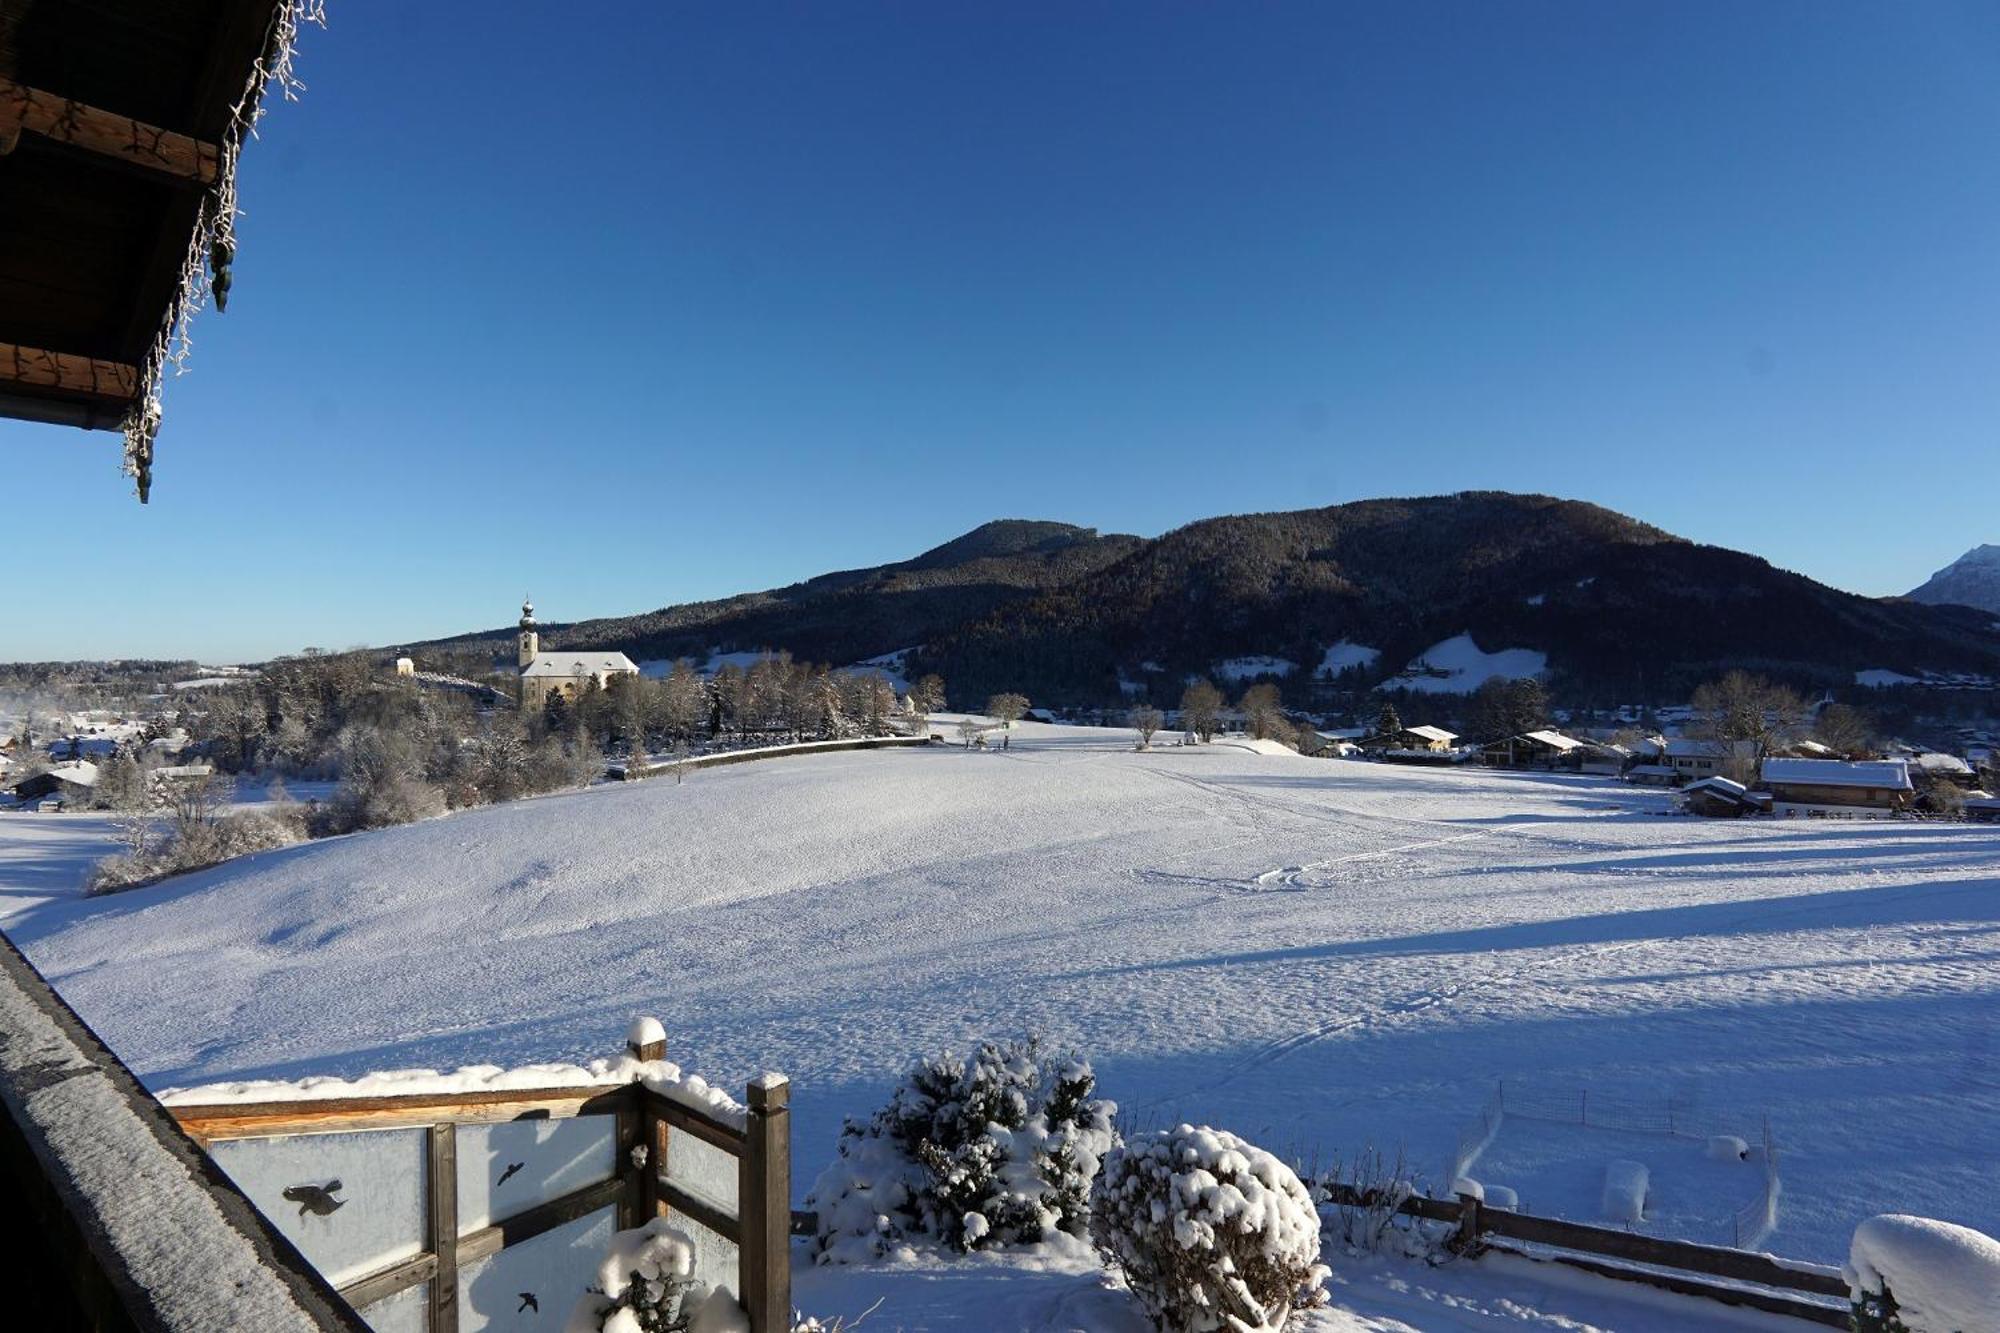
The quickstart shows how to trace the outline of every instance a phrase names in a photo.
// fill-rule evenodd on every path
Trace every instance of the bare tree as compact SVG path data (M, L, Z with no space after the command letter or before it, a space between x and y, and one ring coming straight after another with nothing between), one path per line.
M1284 723L1279 688L1275 685L1267 682L1251 686L1245 693L1239 703L1239 709L1244 713L1252 738L1261 739L1273 738Z
M1740 782L1754 780L1764 758L1800 733L1809 710L1801 697L1790 688L1740 670L1731 670L1719 680L1698 686L1691 701L1694 718L1688 734L1716 746L1724 773Z
M1866 714L1859 709L1847 704L1834 703L1821 710L1814 724L1814 739L1846 759L1858 757L1872 752L1873 726Z
M929 673L917 681L910 694L918 712L926 714L943 709L946 705L945 685L941 677L935 673Z
M1142 705L1132 708L1128 714L1128 724L1138 733L1138 748L1142 750L1150 748L1151 739L1163 724L1164 718L1160 710L1149 705Z
M1181 696L1180 707L1183 730L1205 742L1210 741L1219 730L1223 698L1219 690L1207 680L1198 680L1188 685Z
M995 718L1005 727L1010 727L1026 713L1031 704L1026 696L1012 692L992 695L987 702L985 713Z

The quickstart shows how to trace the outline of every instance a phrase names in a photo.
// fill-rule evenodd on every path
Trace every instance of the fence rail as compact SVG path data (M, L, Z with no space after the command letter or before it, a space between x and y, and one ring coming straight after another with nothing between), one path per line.
M1535 1260L1562 1263L1604 1276L1842 1328L1849 1327L1848 1289L1838 1269L1739 1249L1673 1240L1484 1206L1470 1195L1448 1200L1412 1196L1398 1203L1397 1212L1450 1223L1456 1228L1455 1245L1465 1250L1491 1246ZM1383 1202L1378 1192L1337 1183L1329 1189L1330 1201L1338 1206L1373 1207ZM1749 1285L1731 1286L1715 1279Z
M203 1146L242 1140L418 1128L424 1132L423 1240L420 1252L344 1282L337 1290L357 1310L428 1283L426 1327L432 1333L457 1333L459 1273L474 1263L603 1209L614 1208L621 1229L675 1213L737 1247L737 1293L755 1333L788 1329L791 1307L788 1237L790 1226L789 1083L770 1073L747 1084L746 1124L739 1126L639 1083L458 1092L174 1105L167 1108L187 1134ZM459 1126L614 1116L612 1174L471 1229L460 1229L457 1142ZM670 1137L677 1130L736 1160L735 1207L688 1189L669 1170ZM631 1047L641 1061L665 1060L664 1040Z

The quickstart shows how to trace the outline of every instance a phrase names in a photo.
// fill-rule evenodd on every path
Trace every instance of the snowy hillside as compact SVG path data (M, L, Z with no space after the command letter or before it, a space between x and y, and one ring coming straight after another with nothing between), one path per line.
M1951 564L1933 574L1925 583L1907 594L1912 600L1928 603L1953 603L1976 607L2000 614L2000 545L1986 544L1972 549Z
M1992 1035L2000 1005L2000 828L1706 821L1661 815L1664 799L1599 780L1398 768L1220 746L1133 752L1129 733L1024 725L1004 754L947 748L787 759L470 811L435 821L291 848L107 900L72 896L83 859L103 848L109 830L79 817L15 816L0 824L0 891L14 936L92 1024L156 1087L235 1077L590 1058L638 1012L665 1016L674 1057L731 1083L767 1067L793 1075L800 1189L830 1156L841 1117L870 1110L913 1052L1032 1030L1090 1053L1106 1094L1143 1126L1202 1119L1300 1157L1400 1145L1435 1183L1460 1132L1496 1089L1697 1107L1705 1121L1753 1127L1766 1112L1785 1155L1775 1252L1838 1262L1857 1218L1894 1208L2000 1231L1990 1178L2000 1097ZM1649 1159L1641 1136L1557 1141L1539 1132L1494 1143L1492 1161L1531 1209L1597 1220L1594 1179L1606 1157ZM1710 1170L1662 1149L1652 1174L1664 1201L1713 1187ZM1683 1210L1689 1238L1724 1241L1698 1208Z

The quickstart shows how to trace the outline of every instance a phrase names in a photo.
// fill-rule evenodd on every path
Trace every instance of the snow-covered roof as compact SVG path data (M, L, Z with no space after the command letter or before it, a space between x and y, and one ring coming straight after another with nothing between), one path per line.
M1524 733L1525 737L1560 751L1567 751L1579 747L1582 742L1552 730L1543 729Z
M1700 791L1710 791L1733 798L1742 799L1747 795L1748 788L1743 784L1727 778L1717 776L1706 778L1690 784L1683 790L1684 794Z
M522 677L550 677L569 678L579 675L637 673L637 667L623 652L585 651L553 652L539 652L520 673Z
M98 781L99 771L98 766L85 760L55 765L46 770L47 774L69 784L87 787L94 787Z
M1766 784L1773 783L1912 790L1906 762L1894 760L1848 761L1784 758L1772 758L1764 761L1761 777Z
M1916 757L1917 764L1927 773L1939 774L1970 775L1971 771L1970 765L1960 758L1948 754L1932 752L1920 754Z
M1455 739L1457 734L1438 727L1426 725L1417 725L1403 728L1405 733L1440 743L1447 743Z

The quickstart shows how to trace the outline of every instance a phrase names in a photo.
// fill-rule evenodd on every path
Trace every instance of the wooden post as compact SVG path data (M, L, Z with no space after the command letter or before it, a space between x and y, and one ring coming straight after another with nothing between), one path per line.
M646 1179L654 1174L649 1152L643 1163L635 1159L636 1151L646 1142L641 1133L646 1119L641 1086L635 1084L630 1088L631 1102L629 1107L616 1113L615 1130L616 1154L615 1168L624 1186L618 1198L616 1226L621 1231L641 1225L647 1218L644 1209Z
M637 1165L637 1195L633 1202L634 1220L621 1226L645 1224L664 1212L659 1202L658 1177L667 1167L668 1127L652 1113L648 1099L641 1094L637 1102L636 1143L645 1148L645 1162ZM664 1030L654 1019L638 1019L628 1031L628 1048L635 1059L651 1062L666 1060L666 1044ZM625 1165L632 1165L621 1127L621 1151L628 1154Z
M751 1333L781 1333L791 1327L789 1108L789 1081L781 1074L767 1073L748 1083L747 1148L739 1160L738 1214L740 1219L739 1296L748 1314Z
M458 1241L455 1125L446 1123L434 1125L427 1130L428 1162L426 1204L427 1246L436 1256L436 1269L429 1286L431 1333L456 1333L458 1326L457 1253Z
M1482 1201L1478 1196L1461 1192L1458 1196L1460 1207L1458 1226L1450 1247L1456 1254L1467 1255L1477 1253L1480 1246Z

